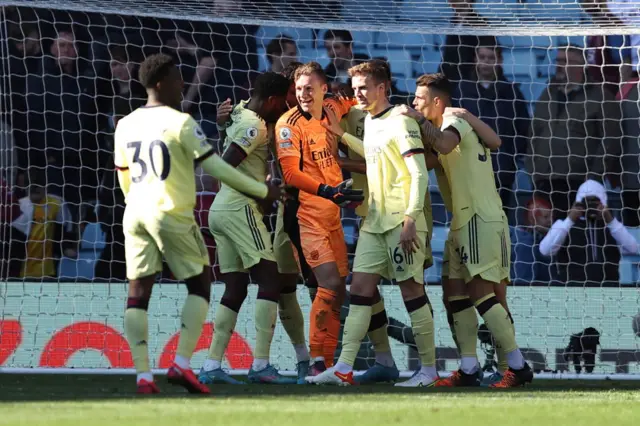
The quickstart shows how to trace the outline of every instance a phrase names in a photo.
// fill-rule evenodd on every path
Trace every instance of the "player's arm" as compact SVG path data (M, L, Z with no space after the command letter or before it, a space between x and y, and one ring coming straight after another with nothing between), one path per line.
M267 130L261 123L253 122L247 122L246 125L237 124L234 128L232 133L227 135L227 140L228 144L222 156L225 161L233 167L237 167L249 155L257 148L267 143Z
M417 237L416 220L423 211L426 195L428 188L428 173L424 154L425 150L421 139L419 127L414 119L404 118L402 121L395 140L403 157L411 178L409 197L407 208L405 212L404 221L400 237L400 243L405 253L412 253L419 249L421 243Z
M445 115L452 115L467 121L484 145L491 150L497 150L501 146L502 142L498 134L486 123L465 109L463 108L445 108Z
M268 188L264 183L258 182L235 169L234 167L228 164L219 156L215 153L215 149L206 139L206 137L193 118L189 117L183 126L180 133L180 142L184 147L193 157L195 164L200 166L207 173L230 187L251 197L259 199L276 199L280 197Z
M442 154L447 154L454 150L461 141L463 136L458 130L449 128L442 131L429 122L421 113L405 105L403 105L395 108L395 114L399 114L413 119L418 122L422 134L422 138L425 145L433 147L437 151Z
M352 173L366 174L366 163L364 160L360 160L340 157L342 158L338 158L338 163L342 169Z
M226 126L230 119L231 113L233 110L233 106L230 99L226 99L225 101L218 106L216 113L216 125L218 132L220 141L224 141L226 138Z
M336 136L342 139L342 141L348 145L348 147L361 157L365 157L363 141L351 134L346 132L340 125L339 118L332 109L328 112L327 123L323 122L321 123L324 128Z
M118 131L119 127L117 125L114 137L114 165L116 169L119 185L126 199L129 192L131 181L130 177L129 166L126 155L124 151L123 146L120 142L119 132Z
M425 199L425 195L428 189L428 172L425 157L425 150L420 135L420 130L415 120L405 118L402 122L402 127L398 130L399 134L396 140L398 144L406 165L411 176L410 193L407 210L405 212L405 217L409 217L415 220L423 211Z

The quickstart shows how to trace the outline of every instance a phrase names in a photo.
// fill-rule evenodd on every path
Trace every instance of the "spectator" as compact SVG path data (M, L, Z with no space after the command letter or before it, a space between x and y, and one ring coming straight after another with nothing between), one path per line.
M31 146L32 142L42 139L41 134L33 132L38 117L35 113L43 110L42 101L43 88L42 83L43 67L42 62L43 58L39 30L36 25L28 24L20 25L14 24L9 27L9 54L8 61L10 96L5 105L11 105L11 120L13 135L16 145L16 165L23 169L30 167L45 167L46 163L45 153L42 146Z
M545 282L550 282L550 268L549 259L541 255L539 247L540 241L544 238L552 224L552 212L550 203L544 199L538 197L534 197L526 203L526 213L525 226L511 227L512 252L511 273L512 280L516 283Z
M621 180L623 209L622 212L622 220L628 226L640 227L640 177L638 173L638 168L640 164L640 91L639 82L632 85L626 97L622 101L624 138L623 138L621 162L622 170Z
M124 196L118 185L112 154L114 150L113 135L118 120L144 104L146 96L144 88L137 82L137 59L130 49L117 45L110 48L111 59L109 69L111 86L108 100L101 111L109 115L108 126L103 133L110 135L105 138L105 151L110 154L104 161L105 166L102 171L98 195L99 201L97 212L98 221L102 230L105 234L105 247L96 263L95 274L95 279L116 280L126 280L126 271L124 253L124 236L122 226L125 204Z
M324 35L324 45L331 62L325 69L330 85L330 89L332 93L344 92L348 94L352 94L351 82L348 73L349 68L354 66L369 59L368 55L354 54L353 49L353 38L350 32L346 30L327 30Z
M80 223L86 206L80 205L97 199L98 145L96 136L97 130L97 112L95 90L95 78L90 74L83 75L80 68L75 34L71 28L58 29L49 51L51 57L46 64L43 82L46 91L44 95L44 139L47 158L47 183L52 185L49 190L67 201L74 223Z
M556 73L552 80L535 105L534 114L531 130L531 141L527 158L527 171L532 177L535 191L546 194L551 200L555 217L564 218L579 186L591 175L602 181L605 173L615 171L621 149L621 109L611 93L603 88L602 84L592 84L586 79L585 60L582 48L571 45L559 48L557 56Z
M473 71L475 66L475 49L478 44L478 37L472 35L455 35L451 34L446 36L444 48L442 50L442 62L440 68L440 72L444 73L450 81L455 82L468 78ZM464 34L464 27L486 27L488 23L485 18L479 15L474 9L475 0L448 0L450 5L453 9L454 15L451 20L451 25L459 28L459 33Z
M593 180L588 180L579 187L575 201L566 219L556 221L540 244L540 253L545 256L554 256L556 265L552 270L552 278L562 283L600 284L619 284L619 262L622 254L638 255L638 243L621 222L614 218L607 206L607 197L606 190L602 184Z
M620 82L628 81L631 77L632 72L631 63L631 49L628 48L630 41L629 37L618 35L592 35L586 37L587 59L589 66L589 76L593 82L604 82L607 89L612 91L614 95L618 93ZM602 0L579 0L584 11L590 15L594 22L605 27L619 27L625 25L618 16L611 12L606 2Z
M47 193L44 173L36 169L30 172L28 191L29 195L19 200L20 216L14 219L12 223L13 228L26 236L25 256L22 265L20 277L25 278L57 278L57 262L61 255L71 258L77 258L77 235L74 230L70 212L64 200L58 196Z
M637 0L607 0L607 9L625 25L631 27L638 27L640 24L640 10L637 4ZM640 34L636 33L629 36L629 44L631 52L631 69L632 77L637 76L640 71ZM618 21L614 24L618 25Z
M0 105L0 181L4 182L9 189L14 188L16 173L18 165L16 151L13 140L11 127L3 120L4 114L2 110L2 105Z
M481 37L479 46L475 50L475 67L469 75L469 79L463 80L458 84L454 99L460 106L490 125L503 141L499 151L492 151L492 160L496 181L503 204L506 208L512 205L512 189L515 179L517 167L517 156L526 154L527 137L530 124L530 119L526 102L518 86L507 80L504 74L502 66L502 50L500 46L495 44L495 37Z
M298 51L296 43L292 38L284 34L280 34L270 41L266 48L267 59L270 63L270 67L269 71L277 73L281 73L290 63L298 61Z
M21 263L24 256L24 247L25 237L23 233L11 226L12 222L20 215L20 207L11 187L7 183L0 174L0 276L0 280L11 278L19 277Z

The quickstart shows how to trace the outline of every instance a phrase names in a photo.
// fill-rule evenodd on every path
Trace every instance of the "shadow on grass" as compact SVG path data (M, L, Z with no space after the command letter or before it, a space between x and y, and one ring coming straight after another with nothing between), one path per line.
M0 374L0 403L21 402L40 402L63 401L75 402L105 400L112 400L136 398L148 399L156 397L165 398L212 398L261 398L282 397L311 398L322 396L358 394L362 395L403 394L472 394L478 397L491 397L498 393L519 393L530 397L532 393L543 392L566 392L570 391L589 392L601 392L611 390L640 390L640 381L581 381L539 380L524 388L508 390L495 390L484 388L414 388L410 389L394 387L388 384L346 387L333 387L294 385L283 386L275 385L211 385L212 395L190 395L181 389L167 384L162 376L155 378L163 393L157 396L135 395L134 376L64 375L26 375Z

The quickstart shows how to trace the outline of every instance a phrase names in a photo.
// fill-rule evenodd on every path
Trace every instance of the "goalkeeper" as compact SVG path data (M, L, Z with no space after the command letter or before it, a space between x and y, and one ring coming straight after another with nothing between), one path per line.
M314 363L310 371L311 376L326 370L326 363L332 363L338 339L327 340L328 335L338 336L340 327L340 309L346 288L345 279L349 272L346 245L340 217L340 207L355 207L364 200L363 191L350 189L351 181L342 182L342 172L337 161L338 149L337 139L322 126L322 121L326 122L328 109L341 118L352 104L344 100L324 99L328 89L326 76L319 64L312 62L297 68L294 78L298 105L281 117L276 126L276 149L285 182L299 191L299 206L296 215L299 223L302 254L312 269L319 287L312 305L309 337L311 358Z

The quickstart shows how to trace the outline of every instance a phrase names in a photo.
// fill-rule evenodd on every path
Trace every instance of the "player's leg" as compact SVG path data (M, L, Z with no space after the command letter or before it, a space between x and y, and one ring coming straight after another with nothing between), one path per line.
M177 351L173 365L168 369L167 378L170 383L182 386L190 393L209 393L209 389L198 381L190 366L190 361L202 332L202 328L209 308L211 287L211 274L208 253L200 230L194 219L188 220L178 218L168 217L155 224L152 234L168 265L175 278L186 282L188 294L183 306L181 317L181 328Z
M367 334L374 349L375 357L375 364L364 373L354 377L354 381L359 384L365 384L385 382L392 382L398 379L399 375L399 371L392 356L388 332L388 319L384 304L384 301L376 287L372 300L372 315Z
M330 232L330 243L338 268L341 280L341 284L336 293L336 297L333 304L327 326L327 334L324 346L324 355L326 367L332 367L334 363L335 354L338 344L341 325L341 311L346 295L346 278L349 273L348 257L344 234L342 228Z
M515 331L508 312L498 300L494 291L495 284L508 277L508 267L503 266L508 264L508 250L504 224L497 222L486 223L476 216L470 222L470 242L467 269L471 278L468 287L469 294L478 312L483 318L487 327L498 344L505 352L509 368L500 382L491 386L496 387L510 387L519 386L531 381L533 377L531 370L524 358L515 340ZM478 247L483 247L482 253Z
M300 226L302 253L311 267L318 283L318 290L311 307L309 340L310 352L313 364L311 374L325 370L325 342L329 325L332 321L331 317L341 291L344 286L344 282L340 275L340 271L331 246L330 237L330 232L326 230L308 229Z
M213 335L207 358L199 374L199 382L207 384L219 383L234 384L240 384L244 383L233 378L222 369L223 358L232 336L236 325L238 315L247 295L247 288L249 284L249 274L242 272L230 272L223 274L221 279L225 284L225 291L216 309L214 324L215 329ZM220 248L220 244L218 241L218 251Z
M383 274L388 277L388 258L386 244L382 235L361 232L357 244L351 287L349 313L345 321L342 343L342 350L337 365L314 377L307 378L310 383L344 385L353 383L353 366L363 338L367 333L371 321L372 313L373 297Z
M147 312L156 274L162 270L162 263L161 254L152 237L146 230L142 221L127 217L123 222L125 237L125 252L127 275L129 282L128 296L124 318L125 335L130 347L135 368L137 372L137 383L138 393L152 394L160 392L154 382L149 363L148 344L148 316Z
M497 356L497 370L483 381L483 385L490 385L499 382L508 368L507 358L506 353L501 346L495 342L495 348ZM504 280L500 283L494 283L494 292L498 301L505 309L509 315L512 326L514 325L513 318L509 310L506 297L508 281ZM514 332L515 334L515 327Z
M295 379L282 376L277 371L269 362L270 350L278 314L278 302L281 296L282 282L278 281L279 276L276 261L262 258L258 263L250 268L252 276L258 285L258 292L255 311L256 333L256 343L254 351L254 359L248 377L249 381L255 383L284 384L292 384L297 383ZM268 236L265 227L264 232Z
M288 235L284 230L284 206L281 202L278 207L273 245L273 249L282 286L278 306L279 318L286 332L290 339L296 353L299 384L305 384L304 378L308 375L310 357L306 343L304 327L304 319L296 294L300 268L297 263L294 253L294 248Z

